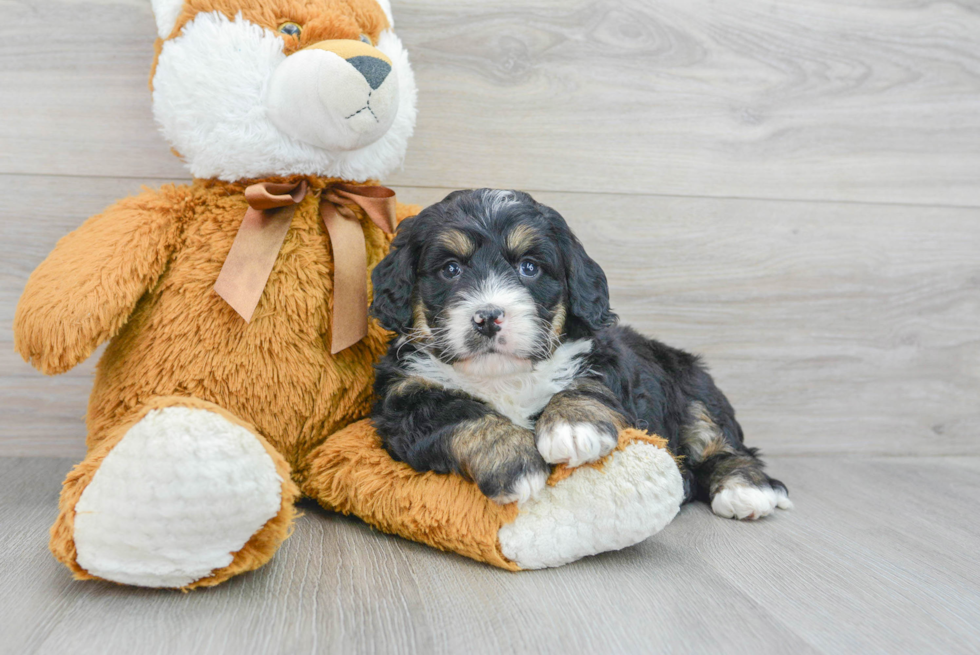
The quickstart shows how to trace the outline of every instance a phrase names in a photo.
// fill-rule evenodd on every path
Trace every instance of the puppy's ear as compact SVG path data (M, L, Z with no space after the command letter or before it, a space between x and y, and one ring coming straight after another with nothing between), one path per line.
M372 271L373 299L370 311L383 327L400 335L406 334L412 326L412 296L416 280L417 248L412 237L412 229L419 217L411 217L400 224L390 252Z
M596 262L587 255L582 245L574 235L569 234L567 281L570 314L579 319L593 331L613 325L618 318L610 309L608 286L605 274Z

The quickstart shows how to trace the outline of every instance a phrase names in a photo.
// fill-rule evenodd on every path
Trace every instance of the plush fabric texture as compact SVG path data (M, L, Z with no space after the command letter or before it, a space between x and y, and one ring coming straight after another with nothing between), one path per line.
M667 450L665 441L630 428L621 432L617 448L596 465L586 465L573 471L565 467L553 474L547 487L535 498L523 505L515 521L501 527L498 535L501 553L522 568L531 569L560 566L589 555L621 549L641 542L664 528L676 515L683 500L683 481L673 458Z
M314 452L307 468L298 471L301 489L327 509L357 516L380 530L513 571L519 568L500 553L496 535L501 526L514 520L519 512L516 504L497 505L484 496L474 484L454 475L444 475L431 472L417 473L406 464L391 459L369 421L360 421L333 436Z
M99 577L147 587L183 587L231 564L234 556L258 530L279 513L284 479L254 432L206 409L175 406L149 411L106 456L76 505L75 532L76 559L81 567Z
M194 177L226 180L299 174L360 180L384 178L400 166L415 125L417 88L405 48L388 26L384 13L373 0L349 0L345 3L189 0L169 37L159 44L151 81L154 115L165 137L182 157ZM388 92L390 126L378 140L349 149L325 149L286 134L271 121L267 108L272 79L292 53L323 40L359 38L363 31L392 63L392 78L375 92L379 106L384 103L382 89ZM286 17L304 26L300 38L283 37L275 31ZM344 81L324 70L331 85ZM365 104L358 95L352 113Z
M333 357L329 353L332 267L329 241L318 210L316 193L311 193L299 206L252 322L247 324L213 292L213 285L245 211L244 189L251 181L230 184L199 179L191 185L150 190L122 200L62 239L29 279L15 316L15 348L46 374L64 372L83 360L103 341L111 340L98 366L87 418L89 455L69 477L62 498L62 513L53 531L52 550L81 577L92 577L77 564L72 540L74 507L102 461L135 421L170 396L188 403L203 402L231 421L241 422L267 442L287 473L332 433L369 413L374 362L384 350L388 335L372 320L367 338ZM364 233L370 272L387 251L390 238L356 208ZM277 540L259 539L268 550L248 562L257 567L275 552ZM314 192L335 181L322 178L305 178ZM414 214L418 208L399 205L398 219ZM232 562L230 571L247 570Z
M523 504L497 505L484 496L475 485L457 476L415 472L406 464L390 459L369 421L361 421L338 433L313 452L308 467L297 472L303 492L330 510L355 515L378 529L509 570L561 565L588 555L631 546L657 533L677 514L684 493L680 474L664 440L630 428L621 432L617 449L604 459L573 470L563 465L556 467L542 496Z
M275 465L275 472L282 481L278 512L237 551L229 564L191 583L181 586L185 589L215 585L233 576L259 567L268 561L281 543L288 535L291 524L296 515L294 504L300 489L290 480L290 468L283 458L259 435L247 425L213 404L190 398L171 397L152 399L127 422L121 424L90 450L85 459L70 472L64 483L59 504L59 515L51 530L50 549L56 558L71 569L77 579L98 579L95 575L86 570L78 563L75 541L75 507L108 454L126 436L130 429L146 416L149 412L178 407L212 412L229 422L253 433Z
M316 194L310 193L296 210L291 227L251 323L247 325L212 289L245 211L244 184L197 181L189 186L169 187L124 200L68 235L30 277L15 317L15 348L42 370L50 373L63 372L86 357L103 341L114 336L99 363L88 415L89 446L102 440L104 432L124 420L147 399L159 396L191 396L214 403L256 427L293 466L328 434L369 413L372 364L384 350L388 335L373 321L366 339L333 357L329 355L332 265L328 238L319 215ZM361 214L370 271L388 250L388 236ZM332 180L307 178L312 190L321 189Z
M151 4L157 24L159 38L166 39L173 30L177 19L183 9L184 0L151 0Z

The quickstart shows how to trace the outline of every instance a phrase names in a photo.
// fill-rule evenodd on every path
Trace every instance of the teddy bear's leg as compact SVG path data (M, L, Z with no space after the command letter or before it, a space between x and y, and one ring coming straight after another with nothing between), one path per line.
M163 397L154 399L92 445L85 459L68 474L61 494L58 517L51 531L51 551L81 579L98 578L137 586L185 588L214 585L234 575L257 568L269 560L289 531L298 490L290 478L289 464L250 426L216 405L193 398Z
M360 421L331 436L311 456L298 473L303 492L319 501L325 508L357 516L381 530L511 570L557 566L587 556L636 544L664 528L677 513L683 498L683 483L677 466L663 440L633 429L622 431L617 449L600 462L576 468L557 467L540 495L524 504L497 505L484 496L474 484L454 475L415 472L409 466L391 459L368 421Z

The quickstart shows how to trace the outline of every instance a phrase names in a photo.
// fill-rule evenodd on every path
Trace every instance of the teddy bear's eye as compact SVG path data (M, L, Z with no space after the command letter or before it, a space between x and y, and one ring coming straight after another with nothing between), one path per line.
M283 34L290 36L294 36L298 37L302 29L300 25L294 22L286 22L279 26L278 31Z
M361 41L369 45L373 45L373 43L369 36L365 34L361 34L359 38L360 40Z

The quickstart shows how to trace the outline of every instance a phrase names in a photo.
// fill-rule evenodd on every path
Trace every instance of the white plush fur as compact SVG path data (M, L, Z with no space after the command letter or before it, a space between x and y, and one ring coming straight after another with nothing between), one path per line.
M170 35L173 30L184 4L184 0L151 0L152 8L158 30L158 34L161 39L165 39Z
M164 42L153 82L153 111L164 136L185 159L194 177L228 180L298 174L338 177L356 181L385 178L401 164L415 123L417 91L407 55L398 37L388 29L381 34L376 48L389 57L397 83L398 110L388 131L375 142L354 150L328 150L299 140L277 129L266 112L268 85L276 70L285 60L283 41L273 33L238 16L232 21L217 12L197 15L174 38Z
M454 366L441 362L433 355L420 353L407 358L406 369L413 375L421 377L446 388L461 390L488 403L514 423L529 429L533 428L531 417L541 412L554 394L563 390L584 372L583 356L592 350L593 341L584 339L564 343L555 350L551 357L534 365L502 356L486 356L486 364L475 366L473 362L464 362Z
M94 575L114 582L150 587L182 587L230 564L235 553L280 510L282 482L269 455L252 433L208 410L179 407L149 411L108 454L76 505L74 538L79 566Z
M713 498L711 505L713 512L721 517L754 520L767 516L773 513L777 507L781 509L791 509L793 505L786 494L782 489L776 490L768 486L761 487L736 479L724 484Z
M563 422L557 422L546 429L537 431L537 447L545 461L552 464L566 463L573 467L599 460L613 450L617 444L617 437L597 429L595 425L588 423L579 423L571 424Z
M667 525L678 512L683 496L683 485L680 473L672 457L664 450L647 443L634 443L622 451L614 452L601 469L584 468L552 487L546 487L535 497L520 506L517 520L500 528L498 538L503 554L523 568L532 569L559 566L586 556L627 547L647 539Z

